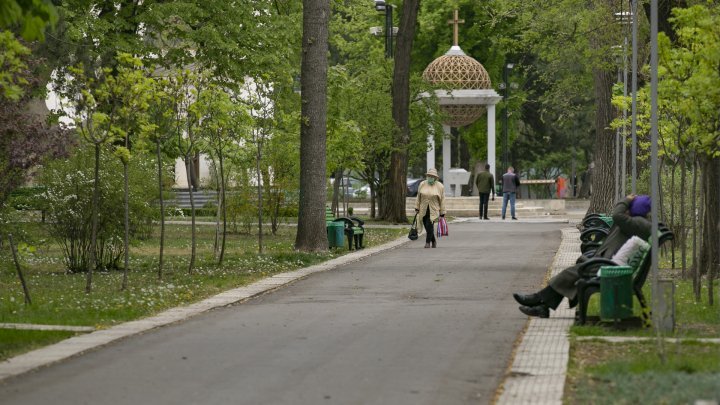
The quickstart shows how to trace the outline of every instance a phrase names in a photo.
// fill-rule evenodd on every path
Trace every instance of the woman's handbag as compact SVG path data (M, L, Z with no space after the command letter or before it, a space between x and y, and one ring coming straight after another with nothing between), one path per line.
M444 236L448 236L449 232L448 231L448 227L446 219L444 217L440 217L438 222L437 231L437 236L440 237Z
M408 237L411 240L417 240L418 238L417 223L416 221L417 217L417 213L416 213L414 218L409 232Z

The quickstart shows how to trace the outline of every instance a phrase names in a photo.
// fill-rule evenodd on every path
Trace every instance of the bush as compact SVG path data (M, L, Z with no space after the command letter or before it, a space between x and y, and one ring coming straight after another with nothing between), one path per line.
M69 159L56 161L46 165L41 177L41 182L47 189L43 196L47 205L51 235L62 244L67 268L70 272L81 272L87 270L91 242L94 151L90 148L83 148ZM96 256L98 269L113 269L118 267L118 262L124 251L123 243L124 227L124 187L122 163L107 150L103 150L100 167L98 221ZM146 175L153 171L153 161L136 156L131 159L129 168L130 228L131 238L147 238L152 233L152 217L156 216L155 209L151 202L156 196L154 177Z

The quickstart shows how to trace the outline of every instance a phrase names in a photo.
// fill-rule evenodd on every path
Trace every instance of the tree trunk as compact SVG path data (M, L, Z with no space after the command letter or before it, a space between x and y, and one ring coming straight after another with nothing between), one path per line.
M300 183L298 225L295 244L297 250L308 252L328 251L328 244L325 221L325 210L326 188L325 178L326 166L327 73L328 67L328 30L330 11L330 0L303 0L303 25L301 79L301 93L302 103L301 108Z
M159 255L158 276L158 280L162 280L163 274L164 238L165 240L165 210L163 194L162 164L160 139L156 140L156 153L158 164L158 181L159 193L160 215L160 222L161 230L160 228Z
M263 182L261 170L260 165L262 157L262 144L258 138L256 160L257 199L258 199L257 205L258 213L258 253L263 255L263 195L262 188ZM260 134L257 136L261 136Z
M128 163L123 161L124 192L124 263L124 267L121 291L127 289L129 266L129 233L130 229L129 218L129 196Z
M702 185L704 212L702 241L700 249L700 261L699 265L701 274L707 274L709 306L714 304L714 288L713 283L715 271L720 264L720 234L715 230L720 219L720 201L717 191L720 187L717 182L720 178L720 159L704 156L702 160L703 170L703 180Z
M191 208L191 256L188 268L188 272L191 273L193 272L196 254L196 223L195 208L193 188L192 184L190 181L192 174L194 171L193 159L191 155L187 154L185 158L186 167L186 171L188 178L189 192L189 196Z
M611 89L614 82L614 75L608 71L597 67L593 70L596 111L595 124L596 132L594 154L593 186L589 209L589 213L609 213L615 201L614 178L615 168L614 164L615 148L614 142L615 136L614 131L610 129L610 124L613 118L613 109L611 103Z
M92 283L93 273L96 266L96 255L97 239L98 217L99 191L99 175L100 155L101 147L99 143L95 143L94 180L92 202L92 215L91 238L90 255L86 280L85 292L89 294L92 290Z
M331 207L331 210L336 217L340 216L339 215L339 205L340 181L342 177L342 173L343 173L342 169L337 169L334 174L333 191Z
M687 188L686 185L686 163L684 158L681 154L680 163L681 172L680 191L680 207L679 242L681 249L681 275L684 280L686 277L687 253L687 224L685 208Z
M670 226L676 236L679 234L675 221L675 175L678 162L674 161L672 166L671 173L670 198ZM671 268L675 270L675 252L676 242L676 238L671 241Z
M381 218L397 223L407 223L405 201L406 203L406 181L408 158L408 145L410 138L409 113L410 99L410 90L409 86L411 54L415 31L420 0L404 0L398 32L392 90L392 115L396 125L395 133L393 135L393 150L391 154L390 166L387 173L387 182L382 193L383 201L381 208Z
M693 155L693 170L692 193L692 207L693 229L692 254L693 260L692 266L693 274L693 291L696 302L700 302L700 298L701 281L698 263L699 262L697 252L697 238L699 229L697 206L697 180L698 172L697 157Z
M220 252L218 262L218 266L221 266L223 262L226 244L227 224L226 197L224 167L224 163L222 153L220 153L218 159L219 159L220 173L220 207L218 207L222 209L222 230Z

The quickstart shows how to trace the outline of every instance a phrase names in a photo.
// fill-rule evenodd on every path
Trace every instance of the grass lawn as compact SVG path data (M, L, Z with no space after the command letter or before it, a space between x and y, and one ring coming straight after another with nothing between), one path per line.
M213 257L214 227L197 227L198 237L196 267L192 273L188 272L190 248L190 228L186 225L167 225L164 274L162 280L158 280L157 267L158 261L159 227L151 239L136 242L132 245L128 290L121 291L122 272L118 270L94 273L93 291L89 294L84 293L86 274L66 274L62 256L61 246L49 237L43 225L38 223L24 223L18 237L36 248L35 252L24 251L21 260L33 303L29 306L24 305L22 289L8 250L4 245L0 250L0 323L19 323L90 326L105 328L118 323L151 315L166 309L195 302L226 290L248 284L268 276L316 264L347 253L347 249L337 249L324 253L301 253L293 250L296 227L281 227L277 235L264 235L264 255L258 255L257 235L229 234L224 264L218 268ZM13 339L28 343L12 350L13 354L62 339L73 334L30 332ZM405 235L406 229L373 229L366 231L364 243L366 247L375 246ZM12 335L18 331L0 331ZM0 341L5 342L5 335L0 335Z
M706 279L702 288L701 301L696 303L692 290L692 282L688 280L675 280L676 330L671 336L678 337L720 337L720 303L716 302L714 306L709 306ZM577 336L601 336L606 335L629 336L654 336L654 328L619 330L613 329L608 323L608 326L572 326L571 334ZM600 294L593 294L588 310L588 315L599 315ZM645 284L643 291L648 301L648 305L651 305L651 292L650 279ZM640 305L634 297L635 316L640 316ZM716 279L714 284L715 292L720 288L720 284Z
M28 330L0 329L0 361L4 360L27 351L31 350L55 343L62 340L73 336L77 334L76 332L60 331L42 331Z
M573 341L571 345L571 353L564 395L564 403L571 404L692 404L697 400L720 400L720 344L700 344L693 342L663 344L662 350L655 342L615 343L592 341Z

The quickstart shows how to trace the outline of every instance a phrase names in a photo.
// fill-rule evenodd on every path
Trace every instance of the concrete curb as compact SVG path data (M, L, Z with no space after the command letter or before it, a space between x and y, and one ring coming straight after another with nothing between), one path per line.
M279 288L315 273L331 270L345 264L361 260L378 253L399 247L410 242L405 236L375 247L353 252L317 265L275 275L246 286L232 289L187 306L170 309L153 316L120 324L107 329L73 337L45 347L16 356L0 363L0 382L5 380L102 347L110 343L160 327L182 321L215 308L237 303Z
M574 320L574 311L569 308L566 300L556 311L552 311L549 319L531 318L518 348L507 378L504 382L504 388L497 404L562 404L563 394L569 356L569 345L568 331ZM564 228L562 232L562 240L551 267L551 276L574 264L577 257L580 253L579 231L574 228Z

